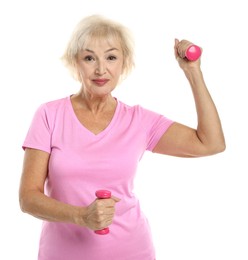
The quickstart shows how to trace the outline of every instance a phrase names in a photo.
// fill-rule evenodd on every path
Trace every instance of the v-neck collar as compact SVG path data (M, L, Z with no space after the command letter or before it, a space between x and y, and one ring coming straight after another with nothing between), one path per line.
M91 131L80 122L75 112L72 104L71 97L70 95L67 99L68 106L73 117L77 125L81 128L83 132L89 136L91 136L95 138L99 138L108 133L113 126L115 122L119 112L120 108L120 102L115 97L115 99L117 103L114 114L110 122L105 129L104 129L100 132L96 134Z

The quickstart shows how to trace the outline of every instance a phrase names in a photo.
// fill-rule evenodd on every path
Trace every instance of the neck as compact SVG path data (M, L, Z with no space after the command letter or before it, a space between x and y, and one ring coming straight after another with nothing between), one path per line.
M100 113L106 111L107 111L116 107L116 100L110 94L103 96L98 96L90 95L89 93L85 93L81 91L80 92L72 96L72 99L77 103L79 108L88 110L94 114Z

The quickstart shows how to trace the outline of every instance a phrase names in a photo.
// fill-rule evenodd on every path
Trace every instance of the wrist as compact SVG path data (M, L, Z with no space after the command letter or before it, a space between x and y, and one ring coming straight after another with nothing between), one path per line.
M86 226L86 224L84 220L85 218L86 212L86 208L82 207L75 207L73 211L71 219L73 224L75 224L81 226Z
M184 70L185 75L189 81L193 83L194 82L201 80L201 81L203 80L203 76L202 72L200 68L190 68L192 69L188 69Z

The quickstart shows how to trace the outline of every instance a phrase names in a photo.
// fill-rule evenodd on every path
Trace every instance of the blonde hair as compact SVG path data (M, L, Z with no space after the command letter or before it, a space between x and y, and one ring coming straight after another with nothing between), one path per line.
M120 43L123 53L124 60L123 64L122 79L128 75L132 70L134 66L134 45L133 38L131 33L126 27L121 24L109 19L99 15L94 15L86 17L79 22L74 30L63 55L62 59L65 65L71 72L73 76L76 80L81 81L77 69L77 56L80 51L86 46L89 41L96 40L106 40L109 42L116 40Z

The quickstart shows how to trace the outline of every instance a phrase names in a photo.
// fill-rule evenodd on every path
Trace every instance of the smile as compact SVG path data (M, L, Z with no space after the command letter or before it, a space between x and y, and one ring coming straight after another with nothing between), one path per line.
M105 85L109 80L107 79L96 79L92 81L96 84L96 85L101 86Z

